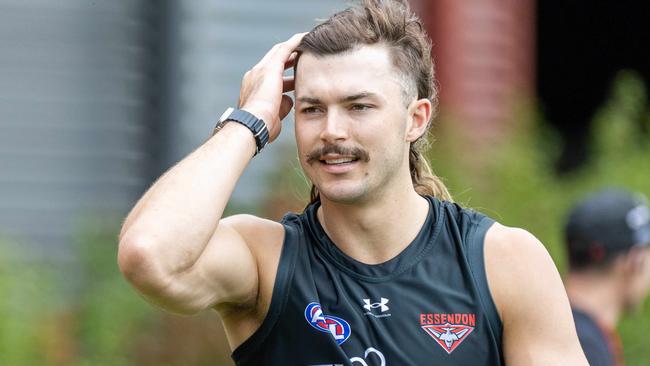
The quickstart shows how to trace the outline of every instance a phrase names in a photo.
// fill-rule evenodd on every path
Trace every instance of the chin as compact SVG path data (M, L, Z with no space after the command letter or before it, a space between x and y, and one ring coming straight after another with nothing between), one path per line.
M334 203L349 204L360 203L368 200L368 188L361 185L341 184L337 184L332 186L325 186L317 187L321 196L329 201L336 202Z

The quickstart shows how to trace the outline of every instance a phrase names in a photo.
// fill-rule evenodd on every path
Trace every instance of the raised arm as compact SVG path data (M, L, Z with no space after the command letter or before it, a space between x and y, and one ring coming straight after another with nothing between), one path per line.
M489 285L503 323L503 346L506 364L513 365L588 365L578 340L567 296L559 274L550 256L542 244L532 235L525 230L509 228L495 223L486 234L485 251L486 269Z
M222 215L237 181L255 152L256 144L252 132L239 123L229 122L216 134L164 174L141 198L126 218L119 236L118 263L123 274L151 302L171 311L183 313L192 313L224 303L239 305L255 300L258 287L258 274L257 251L250 246L252 230L265 240L280 240L283 232L280 224L249 216L240 216L222 220ZM293 89L292 79L283 78L284 69L292 65L292 54L304 34L296 34L287 41L274 46L255 67L244 75L239 100L240 107L265 121L269 132L269 141L273 141L280 133L282 119L291 111L292 99L282 93Z

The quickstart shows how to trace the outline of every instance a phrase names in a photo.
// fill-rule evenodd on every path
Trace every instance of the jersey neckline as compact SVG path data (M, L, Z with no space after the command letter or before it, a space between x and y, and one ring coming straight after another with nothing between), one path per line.
M313 238L317 252L326 260L330 262L348 275L367 282L381 282L389 280L404 272L422 259L426 253L431 250L442 227L444 211L440 202L435 197L425 196L429 204L429 209L424 223L411 243L396 256L383 263L371 265L363 263L347 255L329 238L317 217L317 211L320 206L320 201L316 201L305 210L306 218L310 234Z

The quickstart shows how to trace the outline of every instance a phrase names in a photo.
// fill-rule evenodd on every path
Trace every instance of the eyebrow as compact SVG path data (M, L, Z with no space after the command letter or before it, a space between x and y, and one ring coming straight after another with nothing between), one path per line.
M375 93L365 91L340 98L338 102L343 103L355 101L360 99L369 98L379 98L379 96ZM322 101L320 99L312 97L301 97L297 99L300 102L312 104L322 104Z

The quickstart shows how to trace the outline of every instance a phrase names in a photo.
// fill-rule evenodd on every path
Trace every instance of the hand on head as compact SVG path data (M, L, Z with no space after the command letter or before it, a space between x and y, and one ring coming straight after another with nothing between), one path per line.
M294 51L306 33L299 33L294 35L287 41L274 45L258 63L244 75L240 91L239 108L246 110L265 121L270 135L269 141L273 141L279 135L281 128L281 120L287 116L293 106L293 100L283 93L294 91L294 76L284 76L284 71L293 66L297 55Z

